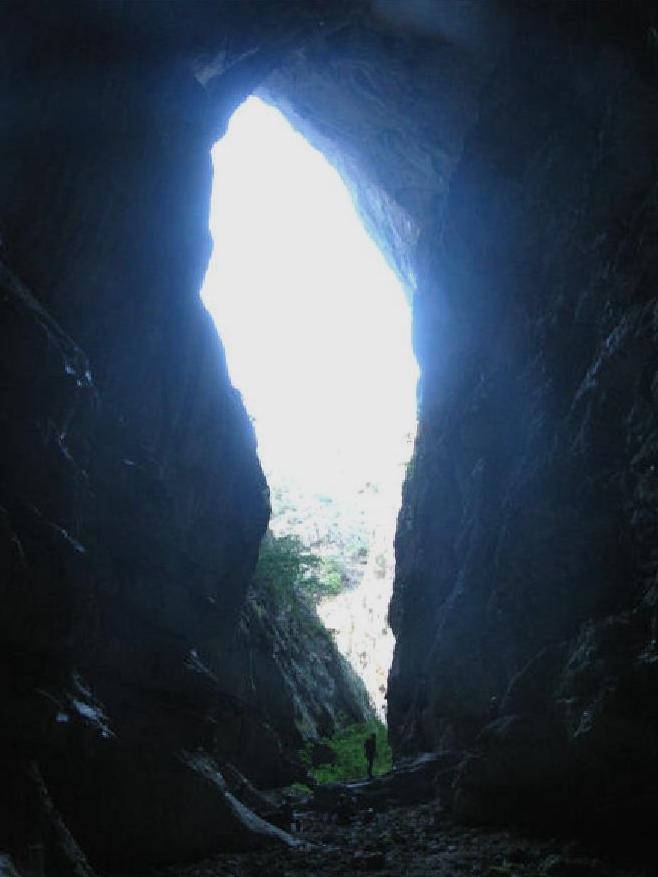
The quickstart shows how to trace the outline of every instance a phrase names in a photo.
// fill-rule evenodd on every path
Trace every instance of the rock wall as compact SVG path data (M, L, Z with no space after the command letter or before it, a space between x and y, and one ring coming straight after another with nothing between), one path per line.
M414 294L415 347L421 369L419 434L398 523L396 580L390 615L397 643L388 692L390 733L397 754L447 748L469 754L446 795L465 819L520 819L601 831L625 814L624 828L643 829L642 814L655 810L658 681L656 648L656 287L656 17L651 4L490 4L410 4L403 13L394 3L374 3L372 18L326 44L305 45L268 79L265 93L332 159L351 185L367 221Z
M0 187L1 272L0 323L2 450L0 467L1 689L0 757L4 780L0 798L0 845L30 872L89 870L82 849L95 867L126 868L199 856L219 847L287 841L232 799L212 758L209 724L226 709L224 679L198 659L202 650L219 670L229 663L253 565L269 514L268 490L256 456L255 437L238 393L230 385L220 340L198 297L210 250L208 209L212 176L209 151L235 105L281 53L315 22L319 10L293 3L282 16L277 6L191 3L131 4L9 2L2 7L3 172ZM192 73L201 64L213 64L217 75L206 90Z
M272 788L308 780L306 768L300 758L300 751L305 745L333 735L342 725L368 721L374 715L364 685L341 654L313 608L298 597L290 605L254 590L248 597L230 655L221 655L222 687L230 701L219 715L215 732L215 751L220 762L235 765L260 788Z
M568 822L579 830L643 831L654 805L658 765L658 655L656 651L656 473L657 433L656 166L656 56L650 30L630 32L588 9L579 15L537 14L519 27L512 51L504 51L480 98L479 111L453 175L442 215L427 232L425 265L416 302L416 347L422 370L420 430L398 524L397 574L391 616L398 643L389 685L391 733L397 752L443 748L469 752L453 786L455 809L465 818L484 820L528 818L544 826Z

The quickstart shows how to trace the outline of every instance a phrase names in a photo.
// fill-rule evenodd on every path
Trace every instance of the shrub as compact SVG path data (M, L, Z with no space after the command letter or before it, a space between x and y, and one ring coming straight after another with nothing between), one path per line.
M321 558L313 553L298 536L292 535L277 536L268 531L262 543L254 576L255 585L279 605L292 606L298 597L315 603L320 597L339 594L344 586L343 566L338 560Z
M309 581L315 578L315 572L321 561L308 550L299 537L291 535L278 537L268 532L262 541L254 577L257 586L278 602L289 602L294 596L295 588L309 588Z
M340 730L331 738L323 738L321 742L332 748L337 756L335 764L311 767L311 750L313 744L309 744L303 754L303 758L309 769L309 773L320 783L360 779L367 775L367 764L364 753L364 741L372 733L376 733L377 753L374 764L373 775L378 776L392 770L392 756L385 725L376 719L367 722L352 724Z
M322 558L319 575L318 574L319 584L318 597L327 596L334 596L340 593L344 590L347 577L344 562L334 557Z

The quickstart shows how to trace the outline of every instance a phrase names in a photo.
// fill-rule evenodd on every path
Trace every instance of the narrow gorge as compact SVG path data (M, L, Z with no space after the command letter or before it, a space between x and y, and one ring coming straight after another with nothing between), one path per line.
M4 0L0 5L1 165L0 180L0 656L0 871L8 877L72 877L149 872L217 856L214 873L339 873L531 875L612 874L593 865L571 866L554 844L588 844L601 856L654 865L653 828L658 802L658 167L658 7L650 0ZM274 106L340 171L367 228L410 294L419 382L418 436L407 470L395 541L395 581L388 615L396 643L387 687L387 720L395 770L351 789L315 789L319 818L308 832L285 817L270 791L309 781L302 749L372 715L364 692L326 633L300 616L283 624L269 602L253 593L254 572L271 510L251 419L229 377L221 339L199 296L212 248L208 224L212 179L211 151L237 107L253 93ZM400 857L420 831L428 841L414 871ZM535 853L492 832L553 839ZM483 833L496 865L468 858ZM396 812L382 830L383 799L420 808ZM346 853L351 844L384 842L386 851ZM337 818L331 853L318 827Z

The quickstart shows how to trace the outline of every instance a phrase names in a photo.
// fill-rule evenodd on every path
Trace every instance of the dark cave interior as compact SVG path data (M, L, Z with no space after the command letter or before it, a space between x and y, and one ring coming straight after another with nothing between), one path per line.
M398 519L395 586L389 614L397 646L388 685L388 721L396 768L390 776L352 790L355 813L317 788L315 807L376 834L385 807L397 807L389 837L424 825L427 857L412 870L399 837L384 851L357 850L347 828L330 841L348 852L302 861L300 873L401 873L605 874L616 866L569 859L567 848L498 852L493 870L450 858L493 828L614 846L624 856L650 859L658 789L658 424L657 411L658 15L655 2L304 0L131 0L6 0L0 7L0 65L5 122L0 139L0 412L1 760L0 869L27 877L132 873L218 855L215 874L240 874L264 867L293 874L303 841L264 792L305 780L297 753L305 740L330 735L340 712L359 717L362 707L332 647L284 630L249 597L248 588L270 511L249 417L229 381L221 343L198 295L209 258L210 151L237 105L255 91L267 97L335 165L352 190L364 222L414 294L414 345L421 372L419 430ZM227 860L229 855L270 855L289 859Z

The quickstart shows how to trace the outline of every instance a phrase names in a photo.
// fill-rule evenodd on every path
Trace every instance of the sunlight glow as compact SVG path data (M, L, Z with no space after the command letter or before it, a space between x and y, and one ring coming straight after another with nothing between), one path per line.
M409 436L415 434L417 365L411 350L410 310L399 281L360 222L350 195L335 169L293 129L279 111L252 96L234 113L227 134L212 150L216 175L210 220L215 246L202 293L203 300L215 319L225 346L231 377L255 423L261 461L268 478L292 478L309 490L335 495L352 491L372 479L379 480L387 467L407 461L410 451Z

